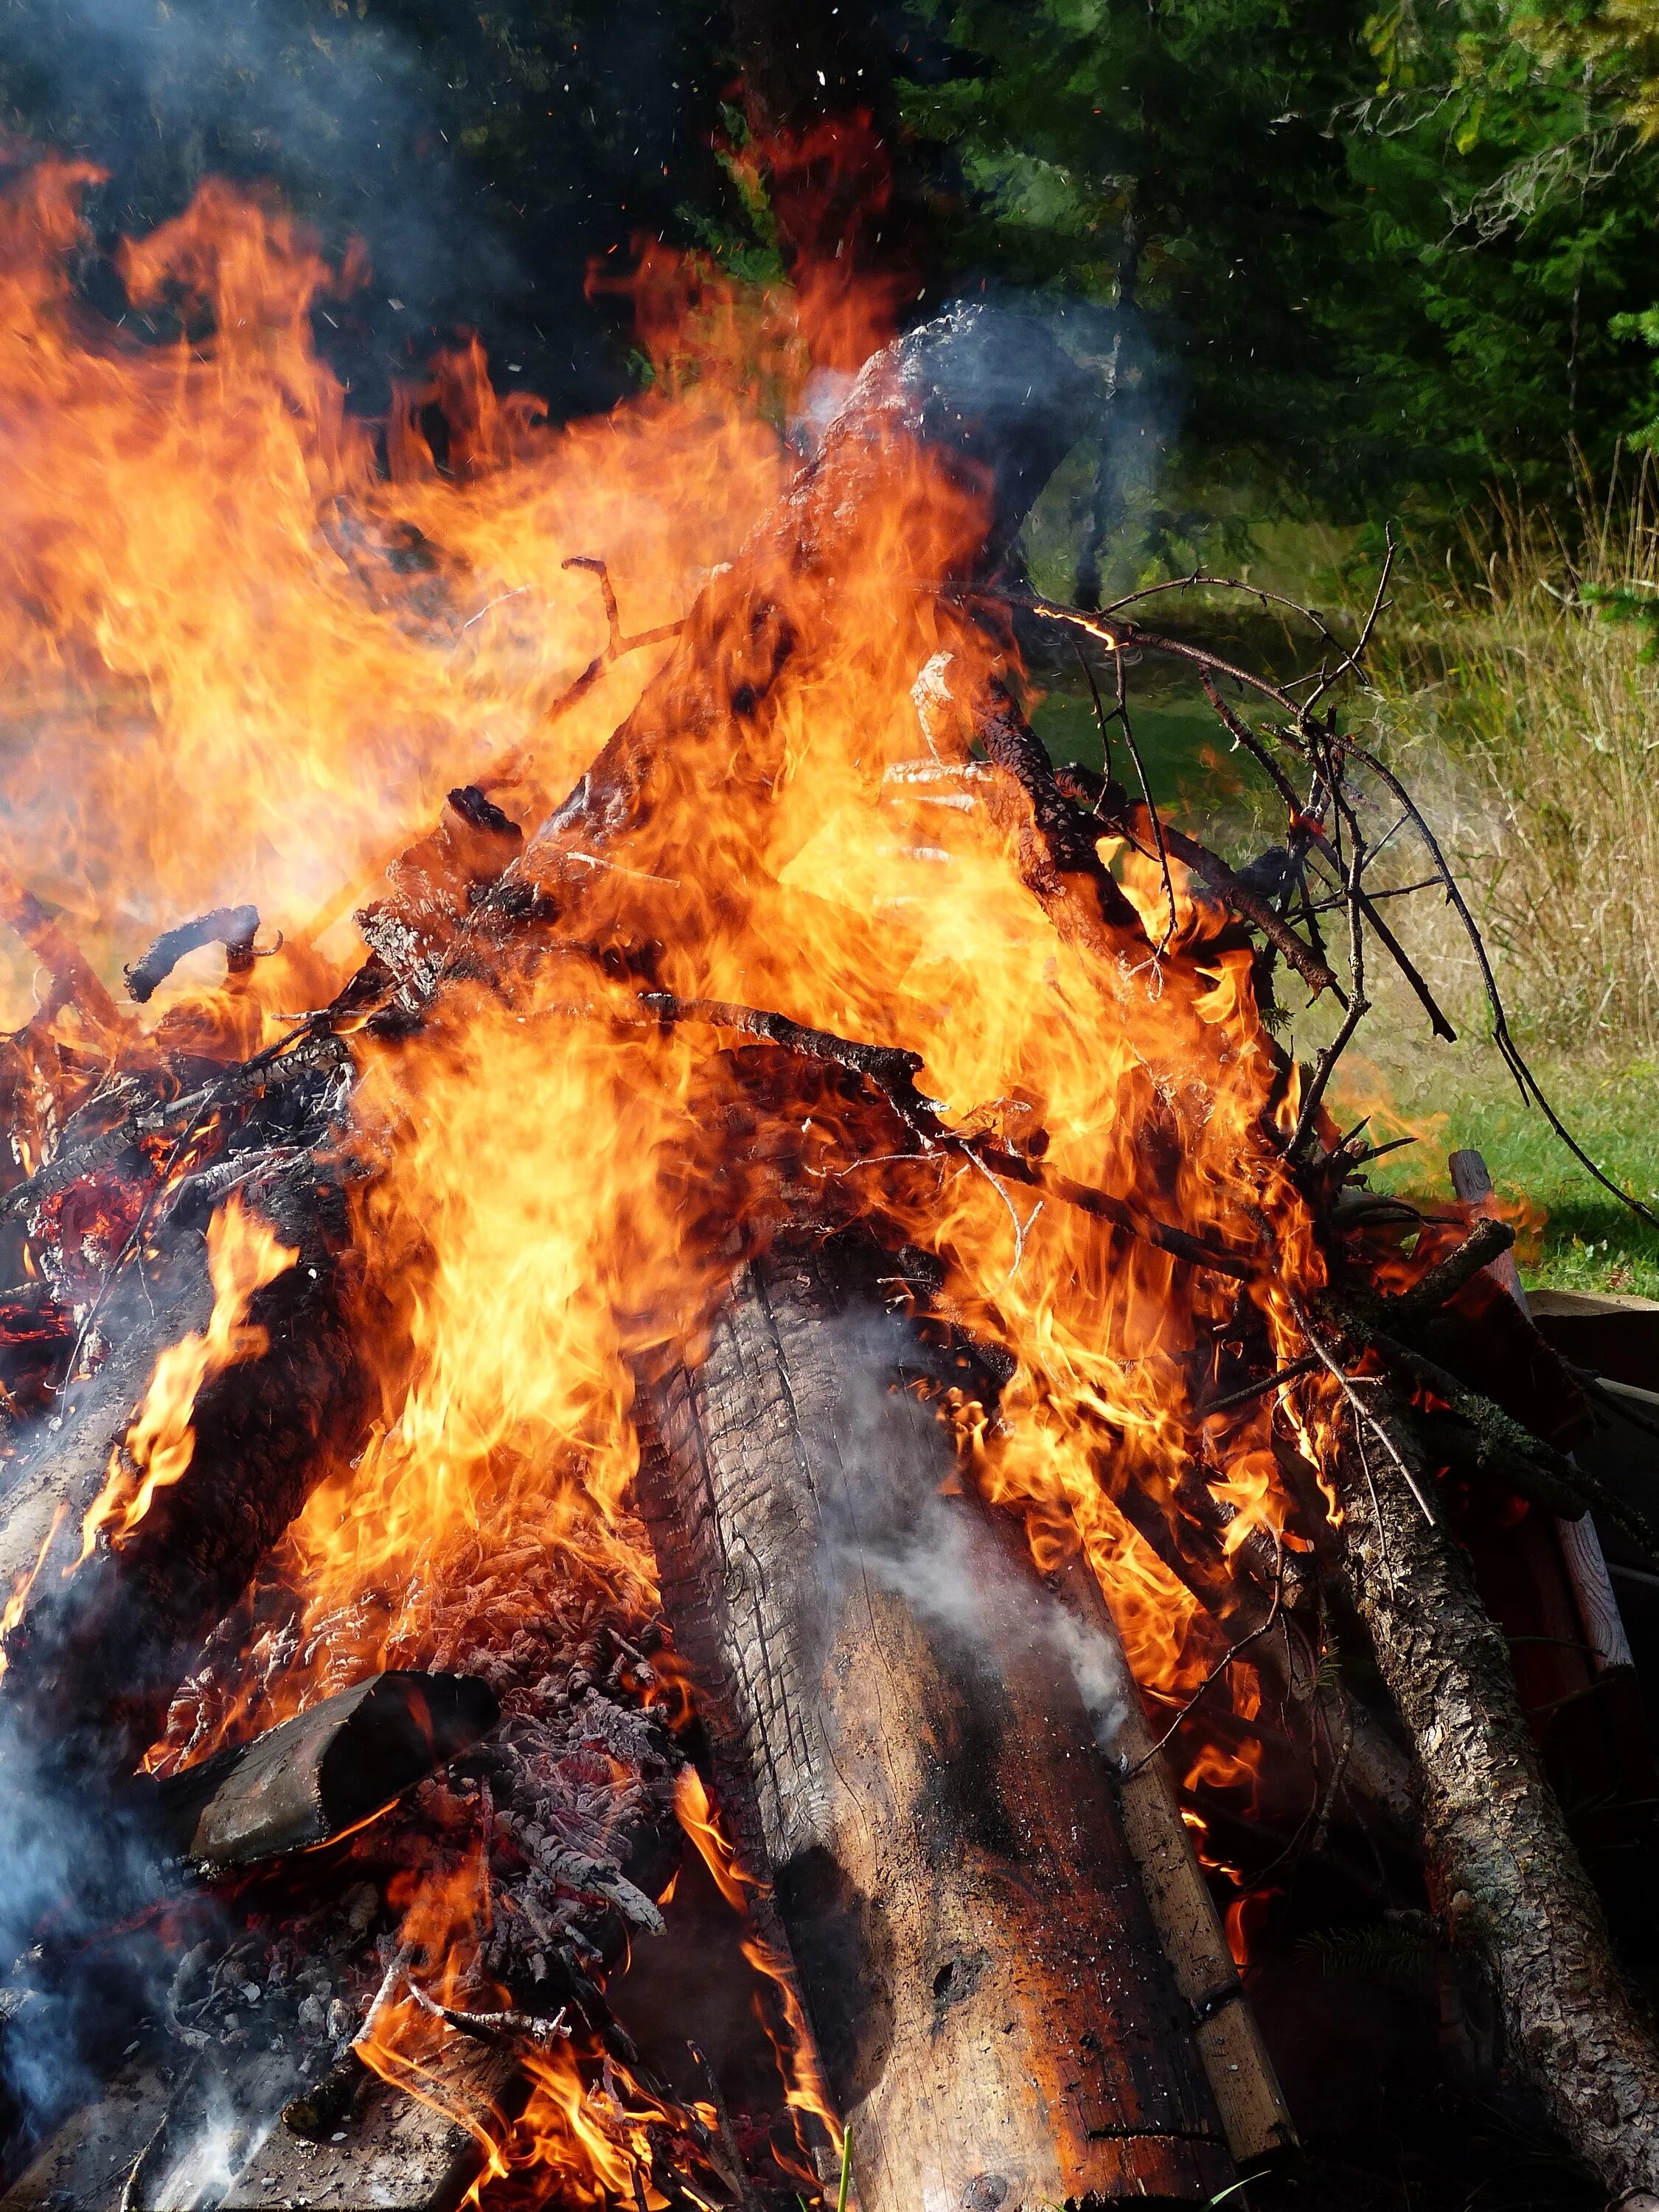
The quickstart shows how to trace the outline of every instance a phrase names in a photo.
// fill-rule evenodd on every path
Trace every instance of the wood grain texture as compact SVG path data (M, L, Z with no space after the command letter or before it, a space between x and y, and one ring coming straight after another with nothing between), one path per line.
M1231 1951L1166 1765L1138 1696L1124 1695L1113 1744L1120 1778L1115 1793L1126 1840L1140 1872L1153 1924L1181 1997L1191 2010L1194 2042L1234 2160L1250 2169L1296 2145L1296 2128ZM1063 1602L1097 1635L1117 1639L1098 1582L1079 1557L1054 1577Z
M833 2094L848 2123L863 2212L1030 2212L1071 2199L1200 2202L1231 2177L1217 2112L1192 2046L1191 2021L1157 1940L1138 1868L1127 1848L1057 1604L1031 1575L1018 1577L977 1503L952 1495L954 1456L933 1413L896 1383L916 1348L885 1315L837 1304L811 1261L789 1256L750 1268L715 1322L702 1364L658 1376L650 1392L657 1430L641 1479L678 1648L704 1693L722 1809L750 1866L770 1876Z
M1366 1462L1352 1445L1336 1463L1350 1590L1370 1634L1382 1674L1418 1753L1431 1898L1455 1942L1477 1948L1495 1983L1508 2047L1566 2138L1614 2193L1659 2187L1659 2043L1651 2015L1621 1979L1596 1893L1575 1850L1519 1706L1504 1638L1480 1601L1465 1554L1442 1527L1429 1522L1396 1468L1377 1451ZM1402 1456L1415 1457L1405 1422L1389 1420L1389 1433ZM1368 1402L1380 1419L1389 1417L1380 1390Z

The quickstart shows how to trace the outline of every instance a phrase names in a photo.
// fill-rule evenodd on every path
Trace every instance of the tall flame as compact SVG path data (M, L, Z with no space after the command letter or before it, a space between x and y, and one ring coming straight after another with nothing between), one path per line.
M463 781L533 824L652 686L653 713L715 682L742 697L747 653L776 666L763 735L664 738L665 801L611 848L563 854L586 883L580 930L504 996L457 983L419 1034L356 1038L361 1339L381 1385L380 1419L358 1461L331 1468L282 1547L303 1633L254 1644L241 1680L173 1717L162 1760L289 1712L377 1666L455 1662L482 1560L493 1563L491 1632L507 1645L534 1598L523 1570L550 1559L646 1615L655 1571L631 1504L640 1363L694 1338L735 1264L802 1192L937 1255L944 1310L1008 1358L1000 1403L950 1409L961 1449L988 1496L1021 1510L1044 1566L1081 1548L1102 1582L1141 1685L1178 1697L1220 1657L1213 1626L1120 1503L1135 1491L1174 1518L1176 1485L1199 1481L1231 1513L1226 1547L1287 1530L1276 1398L1200 1419L1192 1381L1249 1330L1281 1362L1302 1348L1294 1307L1324 1279L1310 1213L1283 1158L1297 1098L1257 1008L1250 954L1178 867L1170 947L1162 877L1109 836L1099 848L1148 922L1140 953L1061 933L1026 884L1023 821L999 805L974 744L975 702L1012 669L1007 648L922 584L955 572L981 530L975 497L894 432L809 561L749 527L789 486L798 460L778 423L810 406L814 368L847 368L879 333L881 313L810 270L764 296L653 248L634 279L658 384L601 422L553 428L533 403L496 398L476 343L453 349L398 394L381 442L312 343L312 312L352 284L278 208L219 184L119 260L137 332L96 318L70 284L86 167L42 161L0 193L0 669L13 702L1 864L54 900L107 977L160 920L252 896L289 941L244 988L265 1023L319 1000L362 957L345 917ZM803 1066L795 1110L751 1157L728 1138L756 1126L743 1042L714 1014L667 1023L641 1002L644 982L705 1006L731 1002L914 1054L947 1123L1043 1170L1048 1194L904 1129L872 1151L869 1103ZM213 1322L167 1353L82 1533L120 1542L191 1461L195 1399L207 1376L258 1348L247 1302L295 1256L232 1200L210 1232ZM495 2178L531 2166L577 2203L629 2198L644 2096L555 2051L536 2060L530 2110L514 2131L487 2130ZM427 1988L462 1988L489 1885L465 1868L407 1901ZM1109 1191L1237 1256L1247 1279L1203 1270L1067 1201L1067 1186ZM365 2049L377 2068L418 2088L434 2028L414 2002L388 2002ZM729 1896L742 1891L690 1778L681 1819ZM1293 1433L1316 1449L1329 1386L1313 1375L1284 1404ZM156 1000L161 1021L206 1020L187 975ZM612 658L599 559L626 633L665 637ZM800 2058L788 2094L836 2124Z
M265 1328L246 1320L254 1294L295 1264L299 1250L282 1245L268 1224L246 1209L234 1193L212 1217L207 1234L208 1264L214 1298L207 1328L191 1332L161 1353L142 1407L109 1461L104 1487L84 1515L78 1566L89 1557L101 1532L118 1547L147 1516L158 1492L180 1481L192 1463L196 1440L192 1420L198 1393L207 1381L232 1366L262 1357L270 1341Z

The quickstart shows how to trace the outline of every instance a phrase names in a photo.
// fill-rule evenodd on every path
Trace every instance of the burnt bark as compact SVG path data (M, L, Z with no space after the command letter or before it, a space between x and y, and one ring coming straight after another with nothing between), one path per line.
M349 1450L366 1408L366 1390L345 1307L353 1275L342 1192L306 1158L258 1189L249 1203L299 1255L295 1263L253 1297L247 1318L269 1334L264 1354L205 1379L193 1408L194 1452L183 1480L157 1492L150 1511L119 1544L100 1540L80 1565L83 1523L148 1389L159 1352L208 1325L214 1302L201 1226L172 1223L160 1261L128 1270L101 1321L110 1351L94 1375L70 1389L58 1417L39 1427L0 1510L0 1587L20 1592L4 1643L0 1709L16 1741L50 1749L61 1769L129 1771L153 1737L202 1638L231 1604L301 1505L331 1444Z
M1348 1581L1387 1686L1416 1748L1431 1897L1455 1944L1475 1948L1489 1972L1499 2002L1508 2047L1562 2134L1614 2192L1659 2191L1659 2044L1651 2014L1622 1979L1597 1896L1574 1848L1519 1706L1504 1639L1480 1603L1466 1557L1441 1522L1431 1523L1399 1469L1382 1453L1349 1443L1338 1466ZM1412 1450L1403 1422L1390 1420L1388 1431L1408 1463Z
M939 1495L954 1468L946 1432L897 1381L919 1351L878 1308L837 1305L814 1263L798 1255L749 1269L714 1322L703 1360L655 1377L647 1394L654 1430L640 1480L679 1649L703 1693L720 1804L748 1865L770 1882L835 2099L847 2121L864 2212L995 2205L1016 2212L1073 2199L1200 2202L1231 2178L1223 2131L1192 2041L1192 2020L1158 1942L1097 1742L1086 1636L1009 1553L974 1500Z

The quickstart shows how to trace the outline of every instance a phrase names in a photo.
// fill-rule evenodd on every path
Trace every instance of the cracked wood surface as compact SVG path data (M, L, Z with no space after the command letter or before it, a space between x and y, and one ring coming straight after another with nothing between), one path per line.
M1190 2039L1190 2021L1153 1932L1145 1895L1048 1598L1034 1576L1018 1571L975 1502L951 1495L955 1462L944 1429L896 1380L920 1348L878 1310L839 1311L811 1262L792 1256L748 1269L714 1324L702 1365L659 1376L648 1393L656 1426L640 1480L680 1651L703 1692L722 1810L750 1867L769 1875L833 2093L849 2125L863 2212L1030 2212L1094 2191L1101 2201L1200 2202L1231 2179L1221 2130Z

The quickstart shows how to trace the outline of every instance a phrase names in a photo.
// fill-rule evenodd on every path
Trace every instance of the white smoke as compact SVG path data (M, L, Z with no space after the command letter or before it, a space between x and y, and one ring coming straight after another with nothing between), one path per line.
M1047 1650L1063 1663L1075 1684L1096 1744L1113 1761L1133 1691L1121 1649L1107 1628L1077 1613L1045 1585L1016 1546L1004 1541L975 1501L954 1493L952 1455L946 1432L931 1408L895 1382L896 1376L928 1364L928 1353L899 1320L864 1313L838 1323L839 1452L829 1492L819 1498L826 1535L822 1563L833 1605L860 1580L900 1600L921 1625L940 1632L994 1668L1012 1651Z

